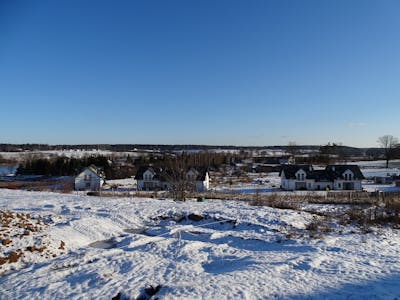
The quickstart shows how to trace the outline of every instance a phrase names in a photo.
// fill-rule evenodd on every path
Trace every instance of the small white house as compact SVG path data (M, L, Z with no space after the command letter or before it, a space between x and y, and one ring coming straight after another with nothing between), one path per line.
M75 190L82 190L99 191L101 187L104 183L105 181L105 177L102 171L97 168L96 166L92 165L83 170L75 179Z
M316 170L310 165L286 165L282 167L280 174L281 180L281 188L285 190L362 190L362 186L361 182L364 177L357 165L329 165L323 170Z

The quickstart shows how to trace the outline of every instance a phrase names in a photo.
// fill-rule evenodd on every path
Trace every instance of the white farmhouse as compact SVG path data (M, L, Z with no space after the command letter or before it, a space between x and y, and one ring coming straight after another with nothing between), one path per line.
M91 165L83 170L75 179L75 190L82 190L99 191L105 180L105 178L103 172L93 165Z
M281 188L285 190L362 190L362 186L361 182L364 177L357 165L329 165L323 170L316 170L310 165L286 165L282 167L280 174L281 180Z

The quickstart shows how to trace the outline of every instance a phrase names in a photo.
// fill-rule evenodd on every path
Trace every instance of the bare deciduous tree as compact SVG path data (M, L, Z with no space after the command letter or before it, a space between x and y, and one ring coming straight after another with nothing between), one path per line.
M181 154L174 158L169 160L166 164L166 168L163 174L168 182L169 184L169 188L175 200L179 200L184 201L186 200L187 192L194 190L195 185L195 181L188 177L187 174L189 167L189 162L188 158L185 154Z
M395 148L397 147L399 142L397 138L391 135L385 135L380 137L379 137L377 142L384 151L384 155L386 162L386 168L388 168L389 162L393 157L394 151L395 153Z

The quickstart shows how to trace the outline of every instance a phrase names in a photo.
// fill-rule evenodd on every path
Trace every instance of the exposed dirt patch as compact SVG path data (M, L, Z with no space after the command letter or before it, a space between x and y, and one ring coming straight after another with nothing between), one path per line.
M62 240L59 247L53 246L50 245L50 241L45 232L46 228L49 226L45 219L40 216L34 216L29 213L6 211L0 210L0 275L12 269L7 265L18 263L20 267L32 261L37 261L37 257L43 257L43 260L50 259L64 250L65 250L65 244Z

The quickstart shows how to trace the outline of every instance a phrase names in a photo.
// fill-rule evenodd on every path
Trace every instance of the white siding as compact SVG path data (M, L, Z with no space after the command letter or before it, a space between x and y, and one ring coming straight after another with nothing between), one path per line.
M196 191L200 192L207 191L209 188L209 176L207 171L205 177L204 181L196 181Z
M104 180L95 173L88 168L85 169L85 170L78 175L75 179L75 189L78 190L87 190L96 191L100 190L100 189L104 182Z

